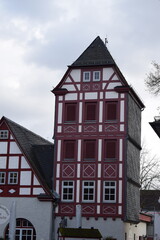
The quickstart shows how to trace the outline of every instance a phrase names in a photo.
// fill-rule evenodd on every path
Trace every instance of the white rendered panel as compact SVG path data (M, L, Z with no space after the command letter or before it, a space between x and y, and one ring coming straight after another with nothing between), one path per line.
M99 110L99 121L101 124L103 117L103 103L104 102L100 101Z
M122 161L123 151L123 141L124 140L120 139L119 144L119 161Z
M117 86L121 86L123 85L119 82L111 82L110 84L109 82L107 89L113 89Z
M30 169L30 167L25 158L23 156L21 159L21 167L22 169L26 169L26 168Z
M119 178L122 178L122 164L119 164Z
M100 99L103 99L103 92L100 92Z
M0 158L0 169L6 169L7 158L2 156Z
M58 106L58 122L59 124L62 123L62 103L59 103Z
M33 183L35 185L40 185L40 184L36 176L34 174Z
M80 82L81 71L79 70L72 70L70 74L74 81L76 82Z
M79 98L81 101L83 99L83 95L84 94L80 93Z
M99 132L102 132L102 125L99 125Z
M97 203L100 203L101 189L101 182L102 181L98 180L97 185Z
M125 97L125 94L120 94L120 97L123 98Z
M20 185L31 185L31 171L21 171L20 178Z
M62 127L60 126L58 126L57 132L62 132Z
M60 176L60 164L57 164L56 167L57 167L56 172L56 177L59 178Z
M10 142L10 154L21 154L21 152L17 144L15 143L17 142Z
M119 183L119 192L118 203L122 203L122 180L120 180Z
M10 169L14 168L12 169L18 169L19 167L19 157L17 156L10 156L9 159L9 164L8 168Z
M119 80L117 75L115 74L112 79L113 80Z
M101 161L102 155L102 139L99 139L98 142L98 161Z
M124 101L121 101L120 104L120 122L124 122Z
M81 85L80 84L76 84L76 86L80 92L80 87Z
M124 130L124 124L120 124L120 131L123 132Z
M80 180L77 180L76 193L76 202L79 203L80 197Z
M119 206L118 209L118 214L122 214L122 206Z
M67 93L65 96L65 100L77 100L77 93Z
M101 176L101 164L98 164L98 178L102 177Z
M13 140L14 139L12 135L10 133L10 139Z
M91 99L97 99L98 97L98 93L96 92L91 92L89 93L85 93L85 99L89 100L89 99L93 100Z
M59 193L59 180L56 180L56 191L58 195Z
M82 132L82 126L80 126L82 125L78 126L78 132Z
M105 94L105 98L108 99L118 98L118 93L111 91L113 92L106 92Z
M69 85L65 84L64 83L63 88L64 88L68 90L69 91L76 91L75 86L72 84L67 84Z
M82 102L80 102L79 105L79 123L82 123Z
M77 178L80 178L80 164L77 164Z
M114 72L112 68L104 68L103 71L103 80L109 80L109 79L112 75Z
M59 96L58 98L60 102L61 101L63 100L63 96Z
M100 214L100 205L97 205L97 214Z
M81 140L78 140L78 161L82 160L81 159Z
M61 140L58 140L58 143L57 150L58 148L57 153L57 161L59 162L60 161L61 147Z
M71 83L72 82L70 78L68 76L67 79L66 78L65 83ZM62 88L63 88L63 87L62 86Z
M38 195L42 193L45 193L43 189L44 188L33 188L33 195Z
M103 89L105 89L106 85L106 83L103 83L102 86Z
M31 193L31 189L29 188L20 188L20 195L30 195Z
M0 142L0 154L7 154L7 142Z

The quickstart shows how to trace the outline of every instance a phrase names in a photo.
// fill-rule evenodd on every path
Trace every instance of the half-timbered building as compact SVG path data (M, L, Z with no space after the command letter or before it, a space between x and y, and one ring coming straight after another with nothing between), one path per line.
M54 187L56 191L60 196L60 201L55 213L55 229L58 229L60 223L70 228L78 227L89 228L93 227L99 229L103 237L112 236L118 239L123 239L132 233L127 230L130 226L138 223L140 206L139 201L139 155L141 148L141 112L144 107L142 102L133 89L129 85L112 57L103 41L98 36L71 66L69 66L61 81L52 91L55 95L56 100L55 111L55 121L54 138L55 144L54 167ZM82 221L76 221L76 209L79 205L81 209Z
M53 144L25 128L3 116L0 122L0 237L4 237L4 239L9 239L9 221L13 204L14 202L14 208L16 220L16 235L15 239L21 240L24 239L32 240L51 239L53 227L52 229L53 222L52 221L53 208L56 197L52 192L53 160L53 150L54 152Z

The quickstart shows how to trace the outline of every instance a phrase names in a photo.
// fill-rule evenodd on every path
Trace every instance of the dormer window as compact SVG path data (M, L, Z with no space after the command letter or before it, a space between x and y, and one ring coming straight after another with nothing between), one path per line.
M89 82L90 80L90 72L83 72L83 82Z
M0 139L8 139L8 130L0 130Z
M93 74L93 81L100 81L100 71L94 71Z

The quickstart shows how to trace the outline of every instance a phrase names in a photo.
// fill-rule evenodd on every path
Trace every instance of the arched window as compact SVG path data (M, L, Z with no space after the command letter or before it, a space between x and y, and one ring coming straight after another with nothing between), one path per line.
M36 232L32 224L28 220L19 218L17 219L16 220L16 229L15 240L36 240ZM9 223L6 228L5 236L5 240L8 240L9 238Z

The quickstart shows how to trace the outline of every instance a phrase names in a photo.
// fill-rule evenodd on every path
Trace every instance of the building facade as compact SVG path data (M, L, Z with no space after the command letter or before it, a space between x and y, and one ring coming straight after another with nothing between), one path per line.
M102 40L98 36L71 66L69 66L61 81L52 91L55 95L56 101L54 138L55 144L54 167L54 188L60 196L60 201L55 213L55 229L58 229L59 225L63 223L66 227L98 228L104 238L108 236L112 236L120 240L125 239L131 239L132 231L126 225L137 224L139 220L140 201L139 196L139 156L141 148L141 115L144 105L135 92L128 84ZM81 221L76 221L76 209L79 205L81 209Z
M9 222L11 215L11 209L14 204L14 208L16 220L16 235L15 239L20 240L24 239L33 240L50 240L52 236L53 226L53 212L55 201L55 197L52 191L52 182L53 154L53 144L5 117L0 120L0 238L9 239Z

